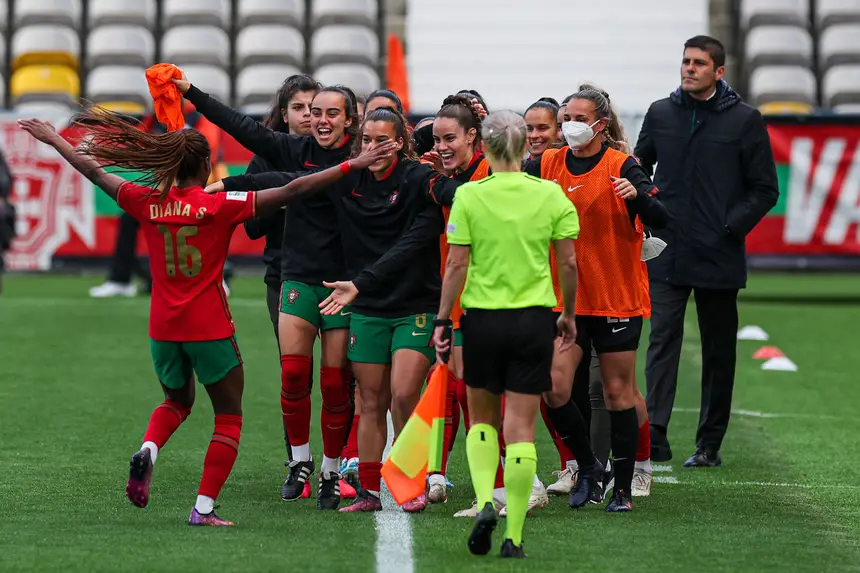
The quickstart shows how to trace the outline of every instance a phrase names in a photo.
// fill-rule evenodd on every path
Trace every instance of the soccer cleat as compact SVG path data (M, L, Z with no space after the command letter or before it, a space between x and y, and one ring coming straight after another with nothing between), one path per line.
M339 509L338 511L342 513L363 512L373 512L382 510L382 505L380 499L376 496L364 490L359 492L357 497L351 505Z
M579 478L575 487L571 490L569 498L569 506L573 509L581 508L588 503L600 503L603 498L603 489L601 483L604 476L604 468L600 461L595 459L593 465L589 467L582 467L579 474Z
M129 477L126 488L126 494L129 500L137 507L144 508L147 506L150 493L151 476L153 468L150 451L148 448L144 448L134 454L131 459Z
M119 283L111 281L107 281L100 285L93 287L89 290L89 296L93 298L134 297L137 293L136 285Z
M490 551L492 543L492 534L496 527L498 522L496 511L493 504L487 502L475 518L475 523L468 539L468 547L470 552L475 555L486 555Z
M310 495L309 477L315 472L315 465L313 460L307 461L294 461L288 463L289 472L282 488L282 494L281 496L284 501L293 501L301 498L305 498L304 492L307 487L308 498Z
M527 515L531 515L532 510L546 508L549 504L549 500L546 489L542 487L533 487L529 500L527 510ZM503 506L499 512L499 517L507 517L507 506Z
M654 462L669 462L672 458L672 451L667 436L667 430L659 426L651 425L650 431L651 441L650 459Z
M523 549L522 544L518 546L514 544L511 539L505 539L505 540L501 548L500 557L505 558L517 558L522 559L526 557L526 555Z
M312 495L312 489L310 481L309 481L307 482L306 482L302 491L301 498L302 499L309 499Z
M613 492L612 498L606 508L606 512L628 512L632 510L632 497L626 492L616 488Z
M428 482L427 501L432 504L447 503L447 490L445 481L445 477L440 474L433 474L428 477Z
M718 452L697 449L697 450L684 464L684 468L715 467L720 467L722 464L721 458Z
M557 481L546 488L547 493L550 495L568 495L575 486L579 473L578 467L573 468L569 467L560 471L554 471L553 475L557 477Z
M652 485L652 474L642 469L636 468L633 475L631 493L633 497L645 497L650 496Z
M214 510L207 514L200 514L197 509L193 508L189 516L188 525L197 526L202 526L223 527L234 526L234 522L226 521L215 514Z
M419 513L425 510L427 506L427 497L425 493L423 493L412 500L405 502L402 507L404 512L409 513Z
M608 495L614 488L615 481L614 470L610 459L608 460L604 470L600 485L602 495L601 499L594 501L594 503L599 503L605 500Z
M336 472L321 472L319 476L319 485L317 495L317 509L324 510L337 510L340 503L341 497L340 487L341 475Z
M344 479L340 479L340 493L341 499L352 499L356 498L357 494L357 490L350 484Z
M359 458L351 458L348 460L342 460L340 472L344 477L344 480L352 486L356 490L360 490L360 483L358 477L358 468Z

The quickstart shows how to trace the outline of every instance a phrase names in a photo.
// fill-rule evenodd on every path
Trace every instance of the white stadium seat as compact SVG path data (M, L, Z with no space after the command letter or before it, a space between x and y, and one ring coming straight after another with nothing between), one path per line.
M227 28L231 13L229 0L170 0L163 2L162 24L165 29L185 25L206 25Z
M747 33L745 55L748 71L764 65L798 65L811 68L813 56L812 38L807 30L798 27L788 26L760 26L752 29Z
M247 66L262 64L284 64L303 65L305 48L303 35L295 28L283 25L255 25L242 29L237 36L235 44L235 59L237 68L241 69Z
M377 11L378 5L377 0L314 0L312 4L312 28L335 24L354 24L363 25L375 28L377 24Z
M132 66L100 66L90 71L87 78L86 89L87 98L95 103L121 101L138 103L147 107L151 106L152 100L146 79L144 68Z
M833 111L834 113L841 114L860 115L860 103L856 103L852 104L843 104L834 106Z
M34 117L38 118L62 116L73 113L75 111L80 111L80 107L73 107L67 104L61 102L48 100L46 101L30 101L16 104L13 108L14 112L21 117Z
M229 64L230 50L230 41L228 35L223 29L211 26L182 26L172 28L165 33L161 42L161 59L178 65L189 64L196 64L215 65L226 68Z
M100 26L121 24L142 26L151 30L155 29L156 17L156 0L89 0L88 9L88 23L91 30Z
M16 69L28 65L39 65L56 64L77 68L80 54L80 48L78 34L72 29L64 26L45 24L22 27L17 30L12 39L12 68Z
M773 101L791 101L815 104L816 80L810 69L797 66L764 66L752 71L749 82L749 91L750 97L756 106Z
M379 59L379 48L377 35L370 29L363 26L334 25L321 27L315 31L311 40L311 66L315 68L334 63L359 63L371 66L376 66Z
M860 22L860 0L817 0L815 17L816 25L819 30L823 30L832 25L846 23L856 23Z
M225 70L214 66L200 65L190 65L181 67L193 84L201 90L222 102L229 104L230 100L230 78Z
M109 25L97 28L91 31L87 38L87 67L91 69L102 65L126 65L148 67L154 63L155 45L153 36L146 28L130 25Z
M0 30L5 31L7 26L8 9L8 5L6 0L0 0Z
M0 75L0 106L6 106L6 78Z
M807 28L809 20L809 0L741 0L741 23L743 28L748 30L756 26L765 25L790 25Z
M262 117L266 116L271 108L272 104L271 102L267 103L260 102L246 105L239 108L240 112L248 116L255 117Z
M275 2L271 0L238 0L237 13L238 25L239 29L252 25L275 24L287 25L299 28L304 28L305 10L305 0L279 0Z
M819 38L819 69L823 72L834 65L845 64L855 64L860 63L860 23L853 24L841 24L830 26L823 31Z
M239 73L236 79L236 105L244 108L257 104L264 104L269 105L277 91L281 86L286 78L292 75L301 73L298 67L285 65L258 65L245 68Z
M6 44L5 37L4 33L0 32L0 71L6 70Z
M840 65L830 68L826 73L823 79L822 90L823 103L828 107L834 107L860 103L860 65L855 64L853 65Z
M81 18L81 0L18 0L14 6L13 24L16 29L24 26L40 24L51 24L71 27L76 29L80 26Z
M317 68L313 77L324 85L328 85L339 84L348 86L358 95L366 95L380 87L380 79L375 70L366 66L354 64L333 64Z

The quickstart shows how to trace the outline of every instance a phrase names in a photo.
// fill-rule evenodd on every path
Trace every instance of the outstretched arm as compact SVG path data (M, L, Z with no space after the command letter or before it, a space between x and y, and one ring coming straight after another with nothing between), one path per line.
M38 140L55 148L68 163L112 198L116 200L119 187L127 181L123 178L113 174L106 173L99 163L87 155L80 153L67 141L58 134L52 125L37 119L18 120L19 126Z

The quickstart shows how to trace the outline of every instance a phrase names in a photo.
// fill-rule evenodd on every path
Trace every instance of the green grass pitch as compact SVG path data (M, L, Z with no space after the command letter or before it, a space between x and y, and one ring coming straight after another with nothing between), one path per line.
M279 571L300 570L365 572L377 569L375 516L320 513L312 500L286 504L280 501L284 453L279 406L279 366L259 277L237 279L231 301L246 370L245 421L238 463L219 500L221 515L238 523L233 529L190 528L184 523L192 506L212 425L212 411L203 391L191 416L159 455L149 508L135 509L123 496L130 455L139 445L149 414L162 397L151 370L147 337L148 299L90 300L85 293L96 277L7 276L0 312L0 571ZM798 372L766 372L750 356L762 343L740 342L733 419L722 453L725 467L717 470L684 470L680 464L692 452L699 397L699 340L692 305L688 316L678 395L670 433L676 458L655 475L678 483L655 483L651 499L635 500L632 515L606 515L598 505L573 513L561 498L526 521L526 561L514 563L468 555L465 540L472 523L451 516L472 501L462 429L452 457L449 502L410 518L415 571L528 571L851 571L860 570L860 416L859 306L748 300L740 304L741 323L763 326L775 344L800 366ZM819 292L836 297L860 293L859 277L754 275L749 295ZM549 484L559 461L544 428L538 427L539 475ZM322 455L318 427L319 397L315 394L312 445L316 456Z

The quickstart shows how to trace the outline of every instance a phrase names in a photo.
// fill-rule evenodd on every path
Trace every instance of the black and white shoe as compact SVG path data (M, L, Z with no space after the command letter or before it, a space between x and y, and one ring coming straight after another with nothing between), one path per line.
M340 481L342 478L341 474L337 472L321 472L319 476L319 483L317 501L317 509L324 510L337 510L341 499L340 488Z
M315 465L313 460L307 461L298 461L294 460L288 464L289 472L288 476L282 488L282 499L285 501L293 501L301 498L305 485L315 470Z

